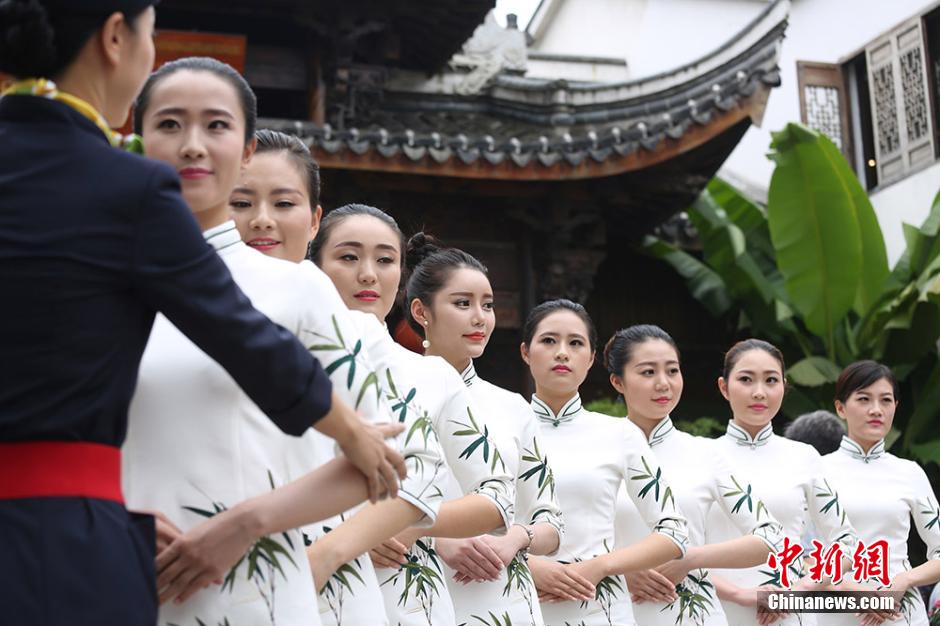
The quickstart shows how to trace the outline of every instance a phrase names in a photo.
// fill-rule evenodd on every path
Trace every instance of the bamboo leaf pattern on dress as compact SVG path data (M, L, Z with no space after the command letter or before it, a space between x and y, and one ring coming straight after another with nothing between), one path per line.
M358 557L355 560L344 564L334 572L320 593L326 600L337 626L343 626L343 606L346 592L353 595L352 578L356 578L363 587L365 582L360 573L361 565Z
M434 429L432 420L427 411L417 406L414 402L417 392L417 388L411 388L404 396L400 395L390 369L386 369L387 392L386 397L391 404L391 411L398 414L398 422L405 423L410 412L419 415L407 432L405 438L405 445L409 444L414 435L419 432L422 436L426 448L429 440L432 435L436 437L436 433Z
M343 336L337 317L334 313L331 317L335 337L330 337L311 330L303 331L327 343L318 343L307 346L309 352L339 352L343 353L330 363L324 365L324 370L328 376L345 366L348 366L345 384L347 390L352 390L356 377L357 367L360 365L368 371L358 390L355 408L359 407L369 387L375 387L377 400L381 392L375 372L370 370L367 364L361 362L362 339L358 339L350 350Z
M919 599L918 592L913 589L907 589L901 599L899 609L905 620L908 625L912 624L913 612L918 599Z
M612 621L612 608L616 600L622 595L624 588L619 576L606 576L599 581L595 586L595 600L599 605L603 612L607 620L609 626L613 626ZM586 609L588 606L588 600L580 600L580 609ZM610 553L610 548L606 539L603 542L604 547L608 554ZM585 559L575 558L573 562L581 562ZM567 561L558 561L566 565Z
M232 626L228 618L224 616L223 620L218 622L216 626ZM208 626L208 624L198 617L195 617L196 626ZM168 622L166 626L180 626L177 624Z
M272 626L276 623L275 616L275 599L276 585L275 574L279 573L286 581L287 575L282 566L281 557L285 557L296 569L297 564L289 550L270 536L263 536L254 542L245 554L244 553L225 575L220 591L233 591L240 567L243 563L247 563L246 580L253 583L267 606L270 622ZM211 510L193 506L183 505L183 509L205 518L210 518L228 509L223 502L211 501ZM287 532L282 532L282 536L292 551L294 544ZM271 489L276 489L272 473L268 469L267 476Z
M509 597L514 588L522 595L527 604L531 621L530 626L536 626L536 620L534 615L533 596L533 592L535 588L533 580L525 558L521 558L517 556L507 565L507 582L503 589L502 596Z
M503 472L506 468L498 449L490 440L489 428L485 424L482 431L473 416L471 409L467 407L467 412L469 424L453 420L451 422L464 428L453 433L454 436L465 437L470 436L476 438L460 453L458 458L470 459L476 450L482 448L483 461L489 463L491 472L495 470L498 463Z
M436 435L431 417L425 412L415 420L405 437L405 444L408 444L416 433L420 433L423 439L426 448L429 440L432 435Z
M557 529L559 525L557 521L558 515L556 511L548 508L538 508L532 514L530 524L543 523L549 523Z
M722 495L727 498L739 497L732 509L732 514L738 513L742 506L746 503L749 512L754 512L754 508L752 496L752 487L749 482L744 488L741 485L733 475L730 477L735 486L719 485L725 491Z
M386 369L387 394L387 398L390 402L394 401L390 409L393 413L398 412L398 421L402 423L405 422L409 408L413 408L411 404L417 392L416 388L411 388L404 397L400 395L390 369Z
M827 501L820 509L820 514L825 514L834 509L835 514L840 517L841 523L845 523L846 515L845 511L840 506L838 492L830 486L827 479L823 478L824 487L819 485L815 486L817 493L817 497L827 499Z
M707 570L696 570L696 572L690 572L685 579L676 586L677 599L666 606L664 610L672 609L678 601L679 607L675 623L680 625L687 619L697 626L702 625L714 607L713 584L707 579Z
M928 530L932 529L936 525L940 531L940 507L927 498L928 499L919 500L918 504L923 507L920 514L928 516L924 522L924 527Z
M361 584L365 584L364 580L358 570L361 569L358 558L351 562L346 563L336 570L327 583L324 591L332 592L332 586L334 581L339 585L348 590L352 591L351 577L357 579Z
M477 620L474 624L478 623L487 626L513 626L508 612L505 613L501 616L497 616L490 610L488 614L489 619L472 614L471 619ZM472 626L469 623L468 626Z
M539 488L538 497L541 497L547 488L551 497L555 498L555 481L553 473L549 465L547 456L543 456L540 452L537 439L533 438L532 443L532 449L527 448L523 450L522 462L536 464L519 475L522 480L527 481L537 475L538 477L537 484Z
M393 575L381 583L383 586L389 583L396 584L400 578L404 576L404 587L399 597L398 605L407 607L408 599L413 598L419 602L421 608L430 625L434 598L440 594L439 586L444 584L442 579L443 571L436 553L430 543L422 539L418 539L407 556L408 561Z
M655 472L650 466L645 457L640 457L643 469L630 467L629 471L635 474L629 478L634 481L641 480L645 480L649 481L643 486L638 495L641 499L646 497L649 492L653 491L655 502L660 503L660 508L663 512L667 504L671 504L675 509L675 501L671 487L667 485L662 494L664 496L660 502L660 492L662 484L662 471L661 467L656 467Z
M782 588L781 578L779 570L763 570L763 569L758 572L766 576L768 578L757 586L763 586L768 585ZM800 568L793 565L788 565L791 578L795 579L803 576L802 560L800 560Z
M769 516L769 512L766 507L762 500L758 500L756 511L756 517L759 522L762 518L762 516Z

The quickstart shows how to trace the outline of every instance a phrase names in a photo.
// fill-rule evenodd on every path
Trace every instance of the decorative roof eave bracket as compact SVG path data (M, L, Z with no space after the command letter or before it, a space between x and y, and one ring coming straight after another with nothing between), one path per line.
M387 145L387 150L372 150L362 154L320 141L313 142L306 138L322 169L354 170L416 175L495 180L540 181L582 180L617 175L646 168L667 161L702 145L747 118L758 120L762 117L770 87L762 84L752 94L712 110L707 124L687 124L681 134L665 130L638 141L624 141L609 147L576 151L512 152L489 151L484 148L470 147L456 150L456 158L441 159L433 147L421 148L421 154L405 154L405 148L414 151L416 147Z

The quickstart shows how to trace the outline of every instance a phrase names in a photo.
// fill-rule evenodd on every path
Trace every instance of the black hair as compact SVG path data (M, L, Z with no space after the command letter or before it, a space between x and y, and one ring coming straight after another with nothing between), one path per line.
M784 436L789 439L802 442L811 445L822 455L826 455L838 449L846 432L841 420L834 414L825 410L818 410L799 416L787 426L784 432Z
M306 177L311 205L311 210L315 211L320 199L320 171L318 163L311 153L309 148L301 139L296 136L269 129L260 129L255 132L257 143L256 155L268 152L286 152L288 156Z
M429 307L435 294L441 290L454 270L465 268L476 270L487 276L489 271L481 262L468 253L457 248L448 248L432 236L419 231L409 239L406 247L405 264L410 273L406 283L404 306L406 318L413 329L421 335L424 330L411 313L410 305L416 298Z
M865 360L852 363L843 370L836 383L835 392L835 400L845 403L854 392L865 388L884 378L891 384L895 402L897 402L899 395L899 384L891 369L884 365L872 360Z
M150 102L150 98L153 90L160 81L176 72L184 70L209 72L228 82L235 90L238 97L245 120L245 143L249 142L254 136L257 119L257 99L250 86L241 74L229 65L211 57L185 57L165 63L152 73L145 83L135 103L134 116L134 129L138 134L142 133L143 119Z
M363 215L375 218L390 228L397 236L399 240L400 263L404 264L405 248L405 240L404 235L394 218L378 208L367 205L354 203L342 206L327 213L321 220L319 229L315 237L310 244L308 256L317 266L322 266L322 253L324 245L328 242L334 228L348 218L359 215Z
M751 338L736 343L725 353L722 375L726 380L730 377L731 372L742 355L747 352L753 350L760 350L766 352L771 356L779 363L782 375L785 370L785 363L783 355L777 347L767 341Z
M618 376L622 376L625 365L631 360L634 347L649 340L661 340L667 342L675 351L678 358L679 350L673 338L665 331L657 325L639 324L618 330L608 341L604 349L604 363L609 373Z
M79 2L74 9L67 7L48 7L38 0L0 0L0 70L18 78L37 77L56 78L74 61L83 47L114 12L123 12L128 28L135 32L136 18L150 5L140 6L122 11L81 11Z
M558 311L570 311L579 317L586 326L588 333L589 348L594 352L597 342L597 332L592 319L584 307L580 304L567 299L554 299L539 304L530 311L523 327L523 342L526 348L529 348L539 325L549 315Z

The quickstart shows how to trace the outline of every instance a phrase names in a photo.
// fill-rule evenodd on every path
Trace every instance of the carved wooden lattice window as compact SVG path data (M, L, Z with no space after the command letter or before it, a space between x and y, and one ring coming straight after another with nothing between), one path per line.
M913 170L934 160L934 136L929 94L927 67L921 18L917 18L905 24L866 47L866 52L879 182L883 184L898 180Z
M851 135L849 131L848 112L842 69L840 65L797 61L797 68L800 99L801 121L809 127L827 135L847 158L851 158Z

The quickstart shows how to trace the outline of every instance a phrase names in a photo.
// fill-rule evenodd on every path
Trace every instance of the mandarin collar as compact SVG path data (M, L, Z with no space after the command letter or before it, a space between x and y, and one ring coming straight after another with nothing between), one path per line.
M648 442L650 447L654 447L663 442L674 432L675 428L670 416L666 415L652 430Z
M466 387L471 387L476 379L477 376L473 362L471 358L469 365L461 372L461 376Z
M758 432L756 437L752 438L749 433L735 424L733 420L729 420L727 427L726 434L739 445L746 446L755 449L767 444L773 434L772 424L769 423Z
M242 243L241 238L238 232L234 221L230 220L211 228L203 232L205 240L218 252L222 250Z
M884 438L871 447L867 454L860 445L846 435L843 435L840 445L840 450L854 458L862 461L866 464L883 456L885 452L885 443Z
M535 415L539 421L557 427L562 423L570 422L583 411L580 395L576 393L570 400L565 403L557 415L552 410L549 406L533 394L530 405Z

